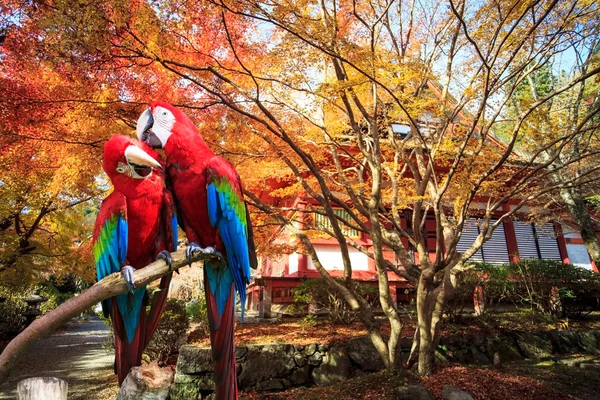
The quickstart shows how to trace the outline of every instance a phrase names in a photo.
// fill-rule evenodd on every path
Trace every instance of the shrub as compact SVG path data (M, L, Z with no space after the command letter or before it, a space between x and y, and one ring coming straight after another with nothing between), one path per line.
M324 279L321 278L317 279L308 279L298 286L294 291L294 309L305 309L309 305L316 305L317 308L327 310L329 319L333 322L340 323L349 324L355 321L358 317L357 313L352 311L344 299L336 292L331 289ZM377 304L378 298L378 291L376 287L366 284L357 282L353 282L354 288L356 293L364 297L369 303L373 305Z
M48 280L39 285L39 294L48 300L41 305L41 309L44 314L54 309L66 301L75 296L75 294L86 288L84 284L83 286L82 280L70 274L68 274L63 276L51 275Z
M160 365L165 365L171 356L177 354L179 350L179 344L181 339L185 334L189 327L189 321L186 312L186 307L183 301L172 299L168 299L164 312L161 318L158 327L146 349L145 353L149 356L151 360L157 360Z
M484 302L482 310L484 312L491 310L500 302L513 300L513 296L515 288L515 282L510 279L511 272L508 265L495 265L483 263L476 263L473 268L465 272L458 278L458 282L453 299L447 303L447 314L452 315L462 312L467 304L472 304L473 296L476 287L481 287L484 294Z
M466 272L459 279L454 298L448 305L448 314L452 315L454 311L462 311L464 304L471 301L474 289L479 285L483 290L486 311L492 309L495 305L503 301L510 301L518 305L523 305L543 313L555 315L579 313L583 311L598 309L600 296L600 274L575 266L552 260L524 259L518 263L499 265L494 265L479 263L472 269Z
M6 290L2 288L0 291L0 296L5 299L0 305L0 337L7 338L15 336L25 328L25 317L22 315L26 308L26 304L18 297L16 296L7 289Z
M579 267L552 260L526 259L510 266L511 276L515 283L514 295L517 301L526 304L532 309L536 309L544 313L556 315L578 313L598 309L598 300L600 296L600 275L589 270Z
M198 300L193 300L186 304L186 312L189 319L193 322L198 324L195 328L194 333L200 337L207 337L209 334L208 315L206 302L204 298Z

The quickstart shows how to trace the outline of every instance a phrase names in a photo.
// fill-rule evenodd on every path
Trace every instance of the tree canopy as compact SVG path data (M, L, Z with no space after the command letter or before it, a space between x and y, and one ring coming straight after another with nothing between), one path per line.
M388 272L400 275L417 287L419 372L430 373L443 308L468 260L505 220L550 207L545 197L585 185L597 164L598 5L592 1L527 0L475 1L268 1L108 0L99 2L67 1L32 2L15 0L2 4L2 77L7 95L0 106L9 119L0 136L7 163L17 169L1 179L8 200L2 214L3 259L23 239L19 221L29 218L24 227L40 226L35 237L41 243L54 215L65 233L71 228L64 217L79 203L97 197L105 188L98 179L100 143L112 134L130 130L144 103L158 98L186 108L211 146L237 165L251 201L259 240L264 244L282 226L299 240L297 250L309 254L318 270L360 315L387 367L394 368L401 322L388 290ZM352 288L349 246L376 260L381 307L393 326L389 340L380 334L370 305ZM334 281L320 263L310 238L314 230L340 241L346 280ZM479 236L466 251L456 248L469 217L479 218ZM370 245L362 245L343 233L348 228L369 234ZM325 229L309 218L316 211L331 222ZM36 175L20 156L48 167ZM423 230L429 217L433 222L434 244ZM263 247L264 251L292 251L289 247ZM588 166L562 176L576 164ZM295 201L299 194L305 203L301 208ZM578 148L575 158L562 157ZM36 226L35 214L44 214ZM24 263L31 263L32 249Z

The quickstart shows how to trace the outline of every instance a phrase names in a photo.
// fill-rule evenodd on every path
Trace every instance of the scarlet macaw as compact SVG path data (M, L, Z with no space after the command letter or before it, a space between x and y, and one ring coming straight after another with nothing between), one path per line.
M249 215L242 193L242 187L239 176L232 165L209 148L190 119L180 110L165 102L153 102L137 121L137 137L155 148L165 148L168 177L171 181L180 223L186 234L189 244L186 250L188 261L191 254L199 252L213 254L215 258L204 263L204 283L208 312L212 353L215 369L216 399L237 399L236 362L233 339L235 308L235 288L240 297L243 313L246 294L246 285L250 277L250 268L256 268L257 263Z
M148 299L145 287L135 288L133 277L134 270L141 268L159 258L164 259L170 266L172 261L169 251L175 251L177 244L177 224L172 197L163 184L162 167L157 160L158 154L145 144L135 139L120 135L114 135L105 143L103 167L114 187L114 191L103 200L96 220L93 237L93 247L98 281L114 272L121 272L130 291L102 302L102 307L106 317L111 316L115 337L115 371L121 384L132 367L140 365L143 351L153 335L165 306L171 274L165 276L161 279L158 291L153 295L150 313L147 319L146 310Z

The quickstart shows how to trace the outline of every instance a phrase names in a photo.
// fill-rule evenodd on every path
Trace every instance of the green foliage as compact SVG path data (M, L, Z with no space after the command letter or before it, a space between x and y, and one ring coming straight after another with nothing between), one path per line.
M552 260L545 260L527 259L511 266L511 275L515 282L515 300L528 304L531 309L536 309L544 313L549 313L557 315L577 313L598 307L598 298L600 298L600 276L592 271L579 267Z
M157 360L162 366L169 360L170 356L178 353L180 340L189 328L189 321L187 316L185 302L178 300L168 299L163 315L161 317L158 327L146 349L145 352L152 360Z
M68 275L61 276L51 275L48 280L39 285L39 294L49 300L41 304L41 309L44 314L54 309L66 301L73 297L84 288L81 280L72 274L66 274Z
M302 332L306 331L315 327L317 323L317 318L315 314L311 314L309 313L300 320L299 322Z
M583 311L597 309L600 296L600 275L586 269L553 260L523 259L518 263L500 265L478 264L471 270L465 272L457 287L455 298L448 304L448 314L452 315L454 311L461 311L466 303L470 303L475 289L479 285L483 290L485 305L485 310L490 311L497 303L509 301L519 305L523 305L542 313L555 315L579 313Z
M0 338L9 338L15 336L25 328L25 319L22 315L26 308L26 304L22 300L23 294L12 291L7 288L0 287L0 297L5 299L0 305Z
M204 297L202 297L198 300L193 300L186 304L186 313L190 321L198 324L194 331L201 336L207 337L209 333L208 316L206 301Z
M305 281L294 290L294 310L306 309L308 305L312 305L318 308L327 310L329 319L333 322L348 324L354 322L358 317L356 312L352 311L344 299L338 293L333 291L324 279L320 278L318 279L309 279ZM366 284L358 282L353 282L355 293L363 297L372 305L377 304L378 298L378 291L376 287ZM338 282L342 283L341 278Z

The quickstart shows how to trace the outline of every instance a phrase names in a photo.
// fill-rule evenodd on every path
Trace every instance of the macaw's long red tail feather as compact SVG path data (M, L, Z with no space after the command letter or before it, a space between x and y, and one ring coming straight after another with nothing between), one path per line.
M204 278L209 323L212 353L213 360L215 365L214 372L214 376L216 388L216 400L232 400L237 399L238 393L237 385L236 362L233 335L234 331L235 309L235 304L234 283L232 282L229 296L222 315L219 315L216 299L210 288L205 271Z
M172 277L172 273L161 278L159 290L155 291L152 297L151 306L147 320L144 348L147 346L151 339L159 324L160 318L164 311L167 302L168 290Z
M140 313L140 317L134 337L131 343L128 342L124 324L118 309L117 302L113 300L113 306L112 319L115 336L115 364L120 386L133 366L141 366L142 354L145 347L146 317L146 313L143 307Z

